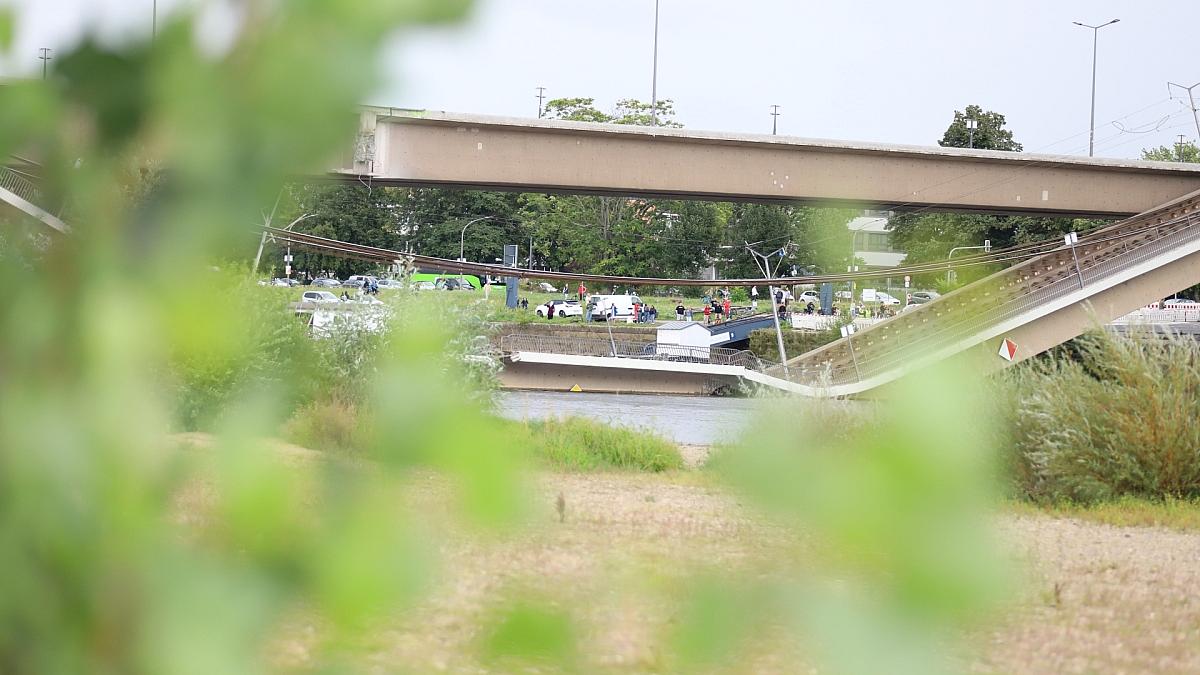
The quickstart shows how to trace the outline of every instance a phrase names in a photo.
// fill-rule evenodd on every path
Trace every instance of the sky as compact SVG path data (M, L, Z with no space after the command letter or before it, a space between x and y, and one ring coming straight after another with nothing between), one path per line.
M1099 30L1095 155L1136 158L1142 148L1173 144L1181 133L1194 142L1198 132L1184 90L1168 90L1167 81L1190 85L1200 81L1200 44L1180 27L1200 25L1200 1L1158 0L1136 3L1101 0L1007 0L1000 2L925 0L848 0L817 2L794 0L660 0L658 97L675 101L678 120L694 130L771 133L771 105L780 105L780 135L934 146L957 111L972 103L1002 113L1027 152L1087 155L1094 31L1071 24L1121 21ZM538 86L550 97L594 97L599 108L610 111L619 98L651 99L655 0L478 0L470 19L458 26L399 34L381 57L388 79L365 103L471 113L536 117ZM150 34L152 0L0 0L18 11L17 37L10 59L0 62L0 74L39 74L38 47L65 50L89 31L107 40L140 39ZM160 19L203 0L157 0ZM221 34L221 13L205 23L212 36Z

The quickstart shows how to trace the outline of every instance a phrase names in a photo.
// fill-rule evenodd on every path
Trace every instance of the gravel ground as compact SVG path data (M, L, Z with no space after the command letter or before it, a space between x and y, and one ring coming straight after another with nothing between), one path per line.
M982 672L1011 673L1200 673L1200 534L1175 532L1158 528L1116 527L1045 516L1003 517L1001 526L1029 571L1027 595L1017 611L989 639L985 657L975 670Z

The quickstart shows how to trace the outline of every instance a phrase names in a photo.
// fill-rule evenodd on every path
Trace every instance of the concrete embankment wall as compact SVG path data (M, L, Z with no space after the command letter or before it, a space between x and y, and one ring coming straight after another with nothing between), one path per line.
M492 325L491 338L497 344L503 335L533 335L557 337L594 338L608 339L609 331L604 323L570 323L554 320L523 324L509 323ZM614 323L611 329L613 339L618 341L639 342L655 342L657 333L656 328L630 324Z

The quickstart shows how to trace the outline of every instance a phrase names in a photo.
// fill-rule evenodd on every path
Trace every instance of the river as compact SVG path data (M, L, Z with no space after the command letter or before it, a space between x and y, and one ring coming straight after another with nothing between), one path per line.
M497 400L499 413L508 419L531 420L559 417L580 417L631 428L644 429L683 444L708 445L731 439L743 431L756 414L779 399L733 398L630 394L574 393L514 390L501 392Z

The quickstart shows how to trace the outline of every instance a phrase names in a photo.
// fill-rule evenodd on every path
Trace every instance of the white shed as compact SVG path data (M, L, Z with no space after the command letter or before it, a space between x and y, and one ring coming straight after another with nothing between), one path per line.
M656 340L659 345L674 345L707 349L712 344L712 336L709 330L703 324L692 321L670 321L662 324L658 327Z

